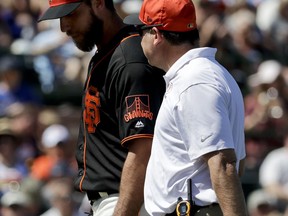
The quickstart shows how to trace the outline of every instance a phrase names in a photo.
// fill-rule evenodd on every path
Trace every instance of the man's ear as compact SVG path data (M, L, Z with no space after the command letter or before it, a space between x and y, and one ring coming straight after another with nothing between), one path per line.
M99 7L103 7L105 4L104 0L91 0L92 9L95 10L99 9Z
M151 31L152 31L151 33L154 37L154 45L157 45L163 41L164 37L160 30L155 27L153 27Z

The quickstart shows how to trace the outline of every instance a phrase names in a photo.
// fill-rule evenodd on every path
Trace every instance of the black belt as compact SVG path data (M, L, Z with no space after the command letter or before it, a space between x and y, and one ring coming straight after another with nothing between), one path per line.
M91 191L87 192L88 199L91 201L93 201L97 200L101 198L105 198L112 194L119 193L117 192L98 192L94 191L96 192L89 192Z
M199 210L204 209L209 209L214 208L216 207L220 209L219 204L217 203L212 203L212 204L205 206L192 205L191 208L191 213L190 215L192 216L196 214ZM176 210L175 208L174 212L167 214L165 215L168 216L177 216ZM215 214L215 216L218 216L223 215L221 211L220 213Z

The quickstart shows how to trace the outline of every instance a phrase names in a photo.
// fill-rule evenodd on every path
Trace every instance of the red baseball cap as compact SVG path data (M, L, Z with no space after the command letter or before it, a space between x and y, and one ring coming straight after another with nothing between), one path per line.
M65 16L69 14L75 10L82 2L84 0L49 0L49 4L50 6L48 10L39 18L38 22L45 20L54 19L60 18Z
M197 28L196 19L196 14L194 5L192 0L144 0L139 14L135 15L136 14L125 17L124 22L125 24L134 25L143 25L148 27L152 27L156 26L160 30L179 32L185 32L190 31Z

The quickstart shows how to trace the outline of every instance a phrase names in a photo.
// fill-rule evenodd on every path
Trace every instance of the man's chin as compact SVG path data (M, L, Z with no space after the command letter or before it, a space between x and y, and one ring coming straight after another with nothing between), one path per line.
M78 43L76 42L78 41L73 41L76 47L80 50L84 52L89 52L93 50L95 46L96 45L90 45L92 46L85 45Z

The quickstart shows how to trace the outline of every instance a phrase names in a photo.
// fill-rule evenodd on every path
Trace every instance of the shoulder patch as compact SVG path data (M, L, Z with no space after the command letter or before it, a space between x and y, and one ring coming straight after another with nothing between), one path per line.
M126 104L126 114L124 115L124 119L127 123L128 122L133 119L138 118L146 118L152 120L153 118L153 114L150 110L149 95L131 95L133 96L128 96L125 98Z

